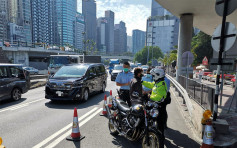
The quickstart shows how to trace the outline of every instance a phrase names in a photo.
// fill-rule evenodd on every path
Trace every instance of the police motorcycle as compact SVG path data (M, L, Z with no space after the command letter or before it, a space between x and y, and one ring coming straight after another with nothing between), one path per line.
M160 146L161 137L162 137L160 132L157 128L157 118L159 113L157 108L160 106L155 102L147 101L146 100L143 104L139 104L132 106L130 109L126 102L120 99L120 93L118 90L118 95L114 97L113 98L112 102L112 106L110 109L107 105L106 107L108 114L109 120L108 124L110 133L115 136L120 135L131 141L135 141L142 140L142 148L159 148Z

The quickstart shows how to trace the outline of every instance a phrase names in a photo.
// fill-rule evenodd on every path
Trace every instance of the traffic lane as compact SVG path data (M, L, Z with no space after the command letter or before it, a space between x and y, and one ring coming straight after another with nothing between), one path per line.
M44 86L42 87L36 88L28 91L27 93L23 94L22 93L22 98L20 100L16 101L11 100L10 98L6 100L0 101L0 114L2 109L6 110L6 108L11 107L17 107L18 105L22 105L26 103L28 103L34 101L38 99L41 99L45 97L44 91L45 93L45 88Z
M26 107L20 108L14 111L7 111L3 114L2 112L1 117L1 135L4 139L4 143L9 147L31 147L42 141L51 135L72 122L73 112L74 107L78 107L78 113L79 117L82 116L92 109L97 106L102 106L103 102L104 94L98 94L90 97L87 102L83 103L77 103L70 101L66 102L62 101L56 103L46 99ZM110 92L107 90L107 95ZM44 94L44 91L39 92ZM112 88L113 86L108 87ZM33 98L36 96L32 96Z
M106 117L98 115L97 114L94 118L82 126L80 128L80 132L82 136L84 136L86 137L79 142L66 141L68 140L64 139L54 147L60 148L64 148L68 147L73 148L94 148L92 147L101 148L115 148L119 147L124 148L141 148L141 142L132 142L128 140L121 136L114 136L110 134L108 127L108 120ZM79 124L80 126L80 121Z
M175 97L172 92L172 88L170 91L171 92L171 96L172 100L170 105L169 103L167 106L168 119L167 123L168 129L165 130L165 138L166 136L165 146L168 148L184 147L185 148L197 148L201 146L194 140L194 136L192 131L187 124L183 116L180 112L180 108L178 108L178 105L175 98L173 97Z
M54 146L60 148L69 147L73 148L74 147L79 148L77 147L85 148L96 147L100 148L111 147L126 147L137 148L141 147L141 141L136 142L132 142L128 140L121 136L114 136L110 135L108 127L108 119L104 117L98 116L97 116L91 120L86 124L80 127L80 132L85 138L79 142L77 142L67 141L65 136L60 143L56 143L58 144ZM190 129L187 125L177 106L178 105L174 98L173 100L172 98L172 102L171 104L167 106L168 116L169 116L168 121L168 126L169 128L165 130L165 135L166 139L165 141L165 145L167 148L186 147L191 147L195 148L200 146L194 139L193 134ZM70 136L70 133L67 135L66 136ZM170 96L173 97L175 96ZM80 121L79 124L80 126Z

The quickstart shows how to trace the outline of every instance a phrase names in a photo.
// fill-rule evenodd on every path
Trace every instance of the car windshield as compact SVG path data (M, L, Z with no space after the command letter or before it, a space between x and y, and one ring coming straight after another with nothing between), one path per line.
M121 65L116 65L114 68L114 70L123 70L123 66Z
M149 68L149 66L143 65L145 66L141 66L141 68Z
M54 76L53 76L54 78L61 77L79 77L83 76L86 72L88 68L89 67L81 65L79 66L64 66L56 72Z

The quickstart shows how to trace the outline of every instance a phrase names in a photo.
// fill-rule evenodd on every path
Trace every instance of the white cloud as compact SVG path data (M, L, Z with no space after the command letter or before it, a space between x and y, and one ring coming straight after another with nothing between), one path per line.
M137 3L136 4L137 0L133 1L134 0L97 0L97 18L102 17L104 17L104 14L106 10L110 10L114 12L115 14L115 24L120 23L118 22L123 21L126 23L127 31L128 35L132 35L132 30L137 29L139 29L145 31L146 29L146 21L147 19L150 15L150 7L146 6L142 4L145 1L150 5L151 0L141 0ZM81 11L81 1L79 0L78 4L79 10L80 13Z

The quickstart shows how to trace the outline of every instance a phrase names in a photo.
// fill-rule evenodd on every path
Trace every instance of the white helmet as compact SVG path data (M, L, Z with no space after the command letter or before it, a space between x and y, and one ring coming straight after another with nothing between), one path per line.
M165 73L163 69L161 69L155 68L151 70L150 73L153 77L153 80L156 81L160 79L160 78L164 78L165 77Z

